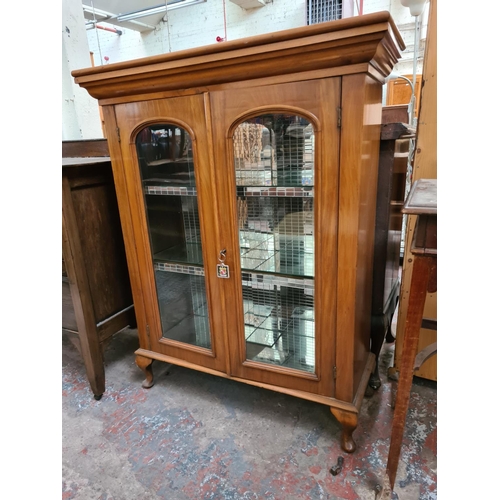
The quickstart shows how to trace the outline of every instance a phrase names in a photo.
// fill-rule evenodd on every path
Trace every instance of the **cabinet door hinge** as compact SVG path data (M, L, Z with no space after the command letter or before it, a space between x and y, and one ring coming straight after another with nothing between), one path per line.
M116 129L118 141L119 143L121 142L120 131L119 127L116 128Z
M341 128L342 124L342 109L341 107L337 107L337 127L340 128Z
M333 368L333 379L335 380L337 377L337 368L335 365Z
M149 324L146 324L146 333L149 341L150 337L150 331Z

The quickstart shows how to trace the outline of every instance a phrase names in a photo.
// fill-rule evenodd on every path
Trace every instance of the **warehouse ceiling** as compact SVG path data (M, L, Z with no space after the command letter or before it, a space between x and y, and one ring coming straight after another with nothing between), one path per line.
M93 22L95 23L104 22L109 23L117 27L121 27L138 31L151 31L160 23L166 12L166 2L169 10L195 4L207 0L82 0L85 20L89 23Z

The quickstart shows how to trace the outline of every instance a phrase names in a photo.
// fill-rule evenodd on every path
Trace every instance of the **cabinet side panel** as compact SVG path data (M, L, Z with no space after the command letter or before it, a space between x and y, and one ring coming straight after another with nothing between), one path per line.
M372 279L378 166L378 154L380 135L381 111L381 85L365 75L344 76L342 83L342 116L339 214L339 251L337 372L336 398L348 401L353 400L369 354Z
M87 274L96 321L101 322L132 304L132 299L124 249L123 238L119 218L110 162L98 166L73 168L68 175L71 182L78 181L78 186L72 189L73 205L79 230L84 262L87 270Z
M376 207L380 136L382 107L382 88L380 84L370 78L366 78L363 121L362 158L361 199L359 219L359 235L357 289L356 303L357 307L354 354L354 387L356 391L364 370L370 347L372 289Z

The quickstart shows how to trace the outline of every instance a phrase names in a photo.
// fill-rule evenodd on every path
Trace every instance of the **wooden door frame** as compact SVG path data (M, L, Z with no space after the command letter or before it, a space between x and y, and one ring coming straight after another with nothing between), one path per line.
M210 152L209 140L204 121L204 100L202 94L118 105L113 108L117 128L120 132L120 152L121 162L113 162L119 180L117 194L128 205L133 239L127 243L135 247L137 274L131 277L134 289L140 290L143 302L143 320L146 336L140 334L140 345L143 356L154 358L154 352L189 363L204 365L213 370L226 371L225 345L222 337L221 314L213 304L224 302L219 295L216 283L210 273L212 267L210 263L215 260L216 244L218 229L216 218L211 215L214 211L211 204L216 203L211 174L213 162L209 160ZM209 314L212 349L207 349L166 339L162 335L162 329L155 282L156 283L145 209L135 141L138 133L146 126L161 123L173 123L187 130L191 136L193 147L195 165L199 216L203 221L201 228L208 310L215 314Z
M227 302L228 343L231 363L231 376L333 397L335 391L334 367L336 336L335 330L336 312L337 219L339 153L340 137L336 115L327 114L322 103L329 101L335 96L340 106L340 77L318 80L293 82L268 86L216 91L210 93L216 166L222 170L222 182L218 184L218 197L224 210L218 214L224 231L221 236L221 242L228 251L227 261L232 273L232 279L222 284ZM323 244L316 246L315 272L316 348L316 374L274 366L247 360L245 339L243 333L244 324L241 285L236 197L235 192L235 176L232 131L247 116L274 112L299 114L309 119L315 127L315 231L315 239L322 235ZM329 276L325 277L325 266L322 262L327 263L331 272ZM320 314L325 309L329 314ZM330 109L336 109L333 103Z

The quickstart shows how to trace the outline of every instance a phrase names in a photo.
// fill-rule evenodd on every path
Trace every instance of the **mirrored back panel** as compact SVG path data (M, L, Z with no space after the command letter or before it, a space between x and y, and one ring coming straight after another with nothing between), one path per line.
M246 350L247 359L311 372L315 371L314 298L314 130L311 123L302 116L270 112L248 119L238 125L233 135L234 161L238 216L238 224L244 307Z
M188 132L175 124L166 123L145 127L137 136L136 145L143 188L146 214L155 275L156 288L163 333L163 337L189 344L210 349L212 345L208 317L198 202L192 146L192 140Z

